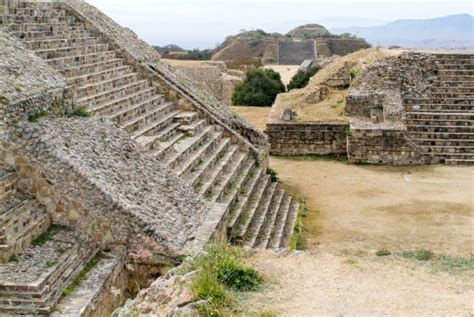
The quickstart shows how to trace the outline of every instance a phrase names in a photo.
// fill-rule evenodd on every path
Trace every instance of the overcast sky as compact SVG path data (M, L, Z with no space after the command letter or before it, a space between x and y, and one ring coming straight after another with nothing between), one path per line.
M88 0L88 2L98 7L122 25L129 27L150 44L155 45L177 44L185 48L210 48L223 41L225 36L236 33L242 29L254 29L261 28L269 32L278 32L285 33L292 28L305 23L320 23L328 27L365 26L379 24L398 19L414 19L429 18L453 14L466 13L473 14L473 2L469 0L442 1L438 0L400 0L396 1L376 0L353 1L343 0L216 0Z

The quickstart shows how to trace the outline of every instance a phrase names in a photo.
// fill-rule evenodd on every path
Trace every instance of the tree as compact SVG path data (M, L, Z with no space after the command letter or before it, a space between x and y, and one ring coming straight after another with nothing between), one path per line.
M310 68L306 71L298 71L293 77L290 82L287 86L288 91L293 89L297 89L306 87L309 82L310 79L318 72L320 68L315 66Z
M270 69L258 69L254 68L247 71L243 82L236 86L232 98L232 103L235 105L240 105L262 107L272 106L276 98L279 93L285 92L285 87L281 80L280 74Z

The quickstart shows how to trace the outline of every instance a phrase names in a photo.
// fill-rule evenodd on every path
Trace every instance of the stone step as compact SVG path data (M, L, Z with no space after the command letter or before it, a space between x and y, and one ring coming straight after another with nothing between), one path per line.
M212 196L210 200L213 202L221 202L228 191L234 186L234 182L238 179L239 175L245 167L245 165L249 156L247 152L238 152L232 159L224 168L224 172L216 182L213 188L210 189Z
M188 136L194 136L201 131L207 123L205 119L199 119L189 124L181 124L178 129L181 132Z
M415 104L411 105L407 105L405 108L407 112L415 111L419 112L421 111L426 112L424 111L431 112L457 112L470 113L474 112L474 105L462 104L435 104L437 105L431 104Z
M134 132L144 128L166 116L173 111L176 111L174 104L170 102L162 103L162 98L156 98L146 103L141 104L143 110L147 112L140 115L133 116L124 122L118 123L119 127L123 129L129 133L134 133ZM152 110L147 111L148 108Z
M34 53L44 59L52 59L61 58L80 55L85 55L103 52L110 51L110 44L93 44L91 45L78 46L64 47L65 48L46 49L36 50Z
M251 222L245 233L242 237L242 242L244 246L252 248L254 247L264 223L267 219L272 217L272 213L276 213L277 203L279 208L281 201L280 197L278 197L277 192L278 183L272 182L265 192L264 197Z
M130 95L137 93L150 87L150 83L146 80L140 80L127 85L119 87L109 90L101 92L95 95L89 96L75 100L77 105L86 107L95 113L99 109L104 107L103 104L111 103L120 99L120 100Z
M283 190L278 188L278 184L276 182L271 185L276 187L270 204L265 214L262 213L256 221L254 225L251 225L251 230L246 236L244 240L244 245L253 248L266 248L272 231L275 225L276 218L279 211L282 205L283 201L285 195Z
M421 149L422 153L439 154L469 154L474 155L474 146L449 146L434 145L436 146L431 145L423 146L424 145L419 145L420 149Z
M243 212L242 211L238 220L237 227L232 231L231 236L232 241L239 243L242 239L247 231L253 219L255 214L264 200L265 194L267 191L267 189L270 185L270 176L265 174L266 175L261 176L258 186L249 199L248 204L245 208Z
M445 98L441 99L423 98L404 98L404 103L407 105L414 105L429 104L433 105L446 104L450 105L455 104L474 105L474 97L473 99L461 98Z
M203 177L195 187L198 192L206 197L206 198L211 199L213 194L212 190L221 177L226 171L226 167L230 164L235 156L239 155L239 149L237 145L230 145L222 157L217 162L213 168L205 175Z
M244 186L240 192L238 201L231 207L228 218L226 222L227 226L227 230L230 234L230 238L232 236L232 232L236 231L238 227L238 221L242 218L242 214L246 207L250 204L250 200L254 193L259 190L259 186L263 186L260 181L263 173L263 168L257 168L251 171L248 176L250 178L245 182Z
M61 299L56 306L55 311L49 316L56 317L93 316L92 312L98 316L105 316L109 313L103 305L106 304L113 307L113 298L112 303L108 300L105 302L99 298L103 297L105 292L113 292L112 287L113 279L123 270L120 258L109 254L105 254L101 256L98 263L86 274L85 278L75 290L66 297Z
M429 158L431 161L440 163L444 162L448 160L474 160L474 153L437 153L425 152L421 152L421 154Z
M136 139L136 142L143 148L148 150L152 150L156 148L157 144L160 142L165 142L173 138L176 134L184 135L184 133L179 133L178 128L181 124L176 122L172 123L161 130L157 133L151 136L141 136Z
M434 132L415 132L411 131L409 135L410 135L410 138L415 139L439 140L454 140L452 141L461 140L474 140L474 133L456 133Z
M95 84L108 80L123 76L129 74L133 73L133 67L126 65L125 66L121 66L107 69L96 72L91 72L78 76L70 76L67 81L69 85L80 86Z
M454 59L450 58L440 58L436 60L435 63L439 65L449 65L453 64L460 65L474 65L474 59L470 58L458 58Z
M454 98L474 99L474 93L470 92L463 93L461 92L431 92L430 95L431 98L435 99ZM449 90L449 89L450 88L446 89Z
M147 117L151 114L157 113L158 114L164 110L169 110L170 108L174 108L172 103L164 103L164 96L155 94L148 99L141 102L136 103L129 107L121 109L109 115L109 118L121 127L125 127L138 121L142 120L146 121ZM166 108L161 108L164 106Z
M17 174L14 172L10 171L6 169L0 169L0 198L2 202L7 199L12 195L14 194L16 188L17 180Z
M93 32L89 30L81 29L79 30L66 30L44 31L12 31L11 34L20 39L25 41L42 40L52 39L59 38L76 38L74 37L82 38L91 37L93 36Z
M474 84L474 76L466 75L453 75L451 76L445 75L443 76L439 76L440 81L445 82L458 81L462 81L473 82Z
M212 133L210 137L205 140L197 150L189 155L188 157L175 167L175 170L178 175L178 177L196 170L212 152L214 152L217 147L222 144L227 144L229 143L222 139L223 134L222 131L217 131Z
M31 314L49 314L60 297L63 289L69 284L85 263L97 253L97 248L88 241L81 238L74 232L66 230L61 230L42 246L30 247L18 255L16 262L0 265L0 313Z
M57 70L60 71L91 64L102 63L108 62L117 58L117 51L108 50L106 51L95 53L78 55L74 56L61 57L47 60L46 62Z
M58 23L54 24L46 23L23 23L21 24L10 24L4 26L9 30L15 32L52 32L65 30L72 31L85 30L85 26L80 23L74 24Z
M447 159L445 162L445 164L450 165L474 165L474 158L472 159Z
M297 202L293 201L290 208L286 221L285 226L282 237L280 243L280 248L288 248L292 237L297 219L297 217L299 209L299 205Z
M176 116L175 121L184 124L189 124L193 122L198 119L199 116L198 116L197 112L189 111L184 111L180 113L180 114Z
M449 64L442 64L438 65L439 67L439 71L446 70L474 70L474 63L470 64L458 64L453 63Z
M239 196L243 193L245 193L246 187L249 183L252 178L253 174L256 170L256 162L254 158L248 157L246 161L242 165L239 170L237 176L234 180L228 187L224 194L220 200L218 200L219 203L227 206L227 210L232 211L233 207L237 205L241 197Z
M439 79L431 81L431 87L436 88L473 88L474 86L474 82L470 81L461 80L457 78L453 80L448 80L445 78L441 78L443 79Z
M421 146L446 146L465 147L469 147L474 146L474 139L421 139L411 138L412 141Z
M2 237L2 243L4 246L0 251L0 256L1 262L6 262L11 256L19 253L31 243L36 238L48 228L50 224L50 218L49 214L44 207L40 205L37 201L31 200L27 200L12 208L3 213L0 222L0 234Z
M474 133L474 128L470 126L464 126L432 125L407 125L407 130L410 134L413 133L418 133L422 132L427 133L470 133L468 134Z
M201 187L197 185L200 181L202 184L203 177L209 173L216 165L218 161L224 157L226 152L229 147L231 143L230 138L224 138L220 140L219 144L214 147L212 153L211 153L203 158L202 161L198 161L194 168L190 170L188 175L186 176L194 187Z
M407 112L405 117L409 120L438 120L455 121L462 120L460 121L470 120L474 120L474 113L465 113L461 112L457 113L449 113L429 112Z
M115 58L110 60L96 63L88 64L81 65L59 70L65 77L69 78L86 76L93 73L98 73L116 68L120 68L124 66L124 60L119 58Z
M135 92L129 94L117 99L113 99L108 102L104 102L99 104L94 107L90 108L91 111L98 114L111 116L116 114L120 116L121 115L128 111L134 112L146 101L156 98L161 98L157 93L157 89L149 85L143 89L140 89Z
M80 99L85 97L90 96L96 95L104 91L109 91L107 90L115 89L126 86L139 81L138 74L136 73L129 73L118 77L117 77L100 82L91 84L87 84L82 86L76 87L74 94L76 98Z
M411 118L406 118L405 122L407 126L447 126L468 127L472 127L474 122L473 120L465 119L464 120L458 119L452 119L454 120L446 119L427 119L419 118L421 119Z
M276 191L276 195L267 215L264 219L264 221L257 238L253 245L254 248L263 249L267 248L270 240L271 235L273 231L278 225L276 222L278 214L279 214L281 209L284 208L285 198L284 190L280 189Z
M263 239L258 247L262 248L279 249L286 224L287 218L290 211L292 201L291 197L285 195L284 199L276 217L275 224L273 228L267 245L265 245L265 241Z
M21 16L44 17L51 17L49 18L58 17L64 17L66 16L66 12L65 8L55 8L51 6L47 8L42 9L38 8L23 8L16 6L14 8L10 8L9 13L10 14L17 16Z
M470 87L432 87L431 90L432 93L474 93L474 88Z
M173 146L183 138L185 137L183 133L178 132L173 134L170 138L163 142L161 142L157 144L155 143L151 152L151 154L157 158L157 159L162 160L165 155L169 152L173 152Z
M19 24L27 23L30 24L74 24L78 23L77 19L73 16L57 16L53 17L45 16L20 15L15 15L12 14L0 16L0 25Z
M47 2L25 1L21 1L17 3L16 2L14 10L26 10L24 11L16 11L19 12L28 12L29 9L31 11L29 12L35 12L30 14L39 14L39 12L48 11L53 11L49 13L51 14L56 11L64 11L68 9L65 3L59 2Z
M164 116L160 118L157 118L157 120L151 122L147 125L143 127L138 130L134 131L131 135L133 139L136 139L142 136L152 136L156 133L165 128L170 124L173 122L175 116L179 114L180 112L179 110L175 110L168 113Z
M87 46L99 44L104 41L100 38L88 36L90 37L59 38L52 38L36 40L23 41L23 42L27 49L37 51L35 50L40 50L55 49L72 47L79 46Z
M448 76L446 77L461 76L474 76L474 69L458 69L454 70L450 69L440 69L436 71L437 75L442 78L443 77Z
M184 136L173 146L172 151L169 152L164 156L163 161L169 168L175 170L194 152L205 143L207 139L211 138L216 135L214 134L215 130L214 126L207 126L198 135L191 137Z

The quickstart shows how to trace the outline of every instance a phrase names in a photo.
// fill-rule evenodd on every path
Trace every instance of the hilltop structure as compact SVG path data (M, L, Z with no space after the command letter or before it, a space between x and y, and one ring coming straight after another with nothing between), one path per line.
M356 51L370 47L370 45L363 39L346 36L333 35L326 29L322 26L317 24L308 24L294 29L285 35L274 33L270 34L260 30L241 33L235 36L228 37L216 50L217 52L213 55L212 60L216 60L225 61L251 57L260 59L265 64L296 65L301 64L304 60L322 58L336 55L343 56Z
M291 237L299 204L267 175L268 151L267 137L232 112L223 104L197 87L193 81L167 64L161 63L159 54L129 30L121 27L97 9L80 0L52 1L32 1L2 0L0 27L0 185L2 230L0 234L0 314L7 315L104 316L134 293L136 284L148 285L150 280L159 275L162 267L177 265L185 255L200 251L211 239L227 239L235 243L254 248L287 248Z

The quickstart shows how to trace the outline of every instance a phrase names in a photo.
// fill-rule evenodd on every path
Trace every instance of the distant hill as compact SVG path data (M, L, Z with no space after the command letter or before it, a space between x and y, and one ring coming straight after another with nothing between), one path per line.
M390 46L397 46L413 48L474 48L474 17L468 14L460 14L430 19L416 20L398 20L381 26L367 27L332 28L331 32L337 34L350 33L366 39L371 45Z

